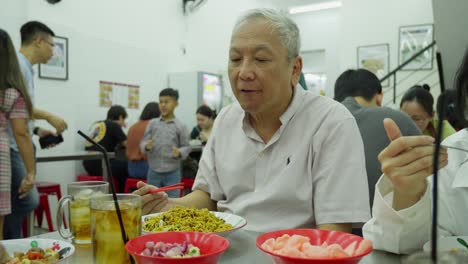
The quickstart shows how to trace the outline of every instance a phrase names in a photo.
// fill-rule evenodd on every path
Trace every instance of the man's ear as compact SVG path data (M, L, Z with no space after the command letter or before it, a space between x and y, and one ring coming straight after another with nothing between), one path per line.
M382 106L383 100L383 92L381 92L377 94L376 97L376 104L380 107Z
M35 38L34 38L32 43L33 45L38 47L40 43L42 40L42 38L38 35L37 34Z
M291 82L291 86L294 88L297 84L299 81L302 70L303 65L302 58L301 56L297 56L294 60L293 62L293 66Z

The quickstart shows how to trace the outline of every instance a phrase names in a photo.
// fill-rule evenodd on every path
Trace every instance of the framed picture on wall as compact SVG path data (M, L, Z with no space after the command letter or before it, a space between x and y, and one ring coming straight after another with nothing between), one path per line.
M55 36L53 38L54 44L53 51L53 55L49 61L45 64L39 64L39 78L51 79L60 80L68 80L68 39L64 37Z
M399 65L400 65L410 59L414 55L432 43L434 39L434 35L433 24L425 24L421 25L403 26L399 28ZM433 49L431 48L426 51L416 58L401 70L428 70L432 69L433 65Z
M389 44L385 43L383 44L376 44L372 45L360 46L357 49L357 62L358 68L363 68L368 70L372 72L377 76L379 80L389 73ZM382 83L383 88L389 86L389 78Z

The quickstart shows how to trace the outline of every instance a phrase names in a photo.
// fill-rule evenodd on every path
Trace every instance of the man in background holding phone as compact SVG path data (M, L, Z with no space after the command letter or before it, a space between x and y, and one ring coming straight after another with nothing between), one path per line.
M41 138L53 135L61 134L67 128L67 124L63 119L48 112L35 107L34 98L34 77L33 64L45 63L52 57L54 44L53 40L54 32L44 24L36 21L32 21L25 24L21 27L21 46L20 50L17 54L19 63L26 85L27 90L33 104L33 109L32 118L36 120L45 120L56 129L56 132L38 127L33 128L33 121L29 123L30 134L33 133ZM9 125L10 149L12 173L11 196L12 194L12 213L6 216L4 226L4 239L13 239L21 237L21 226L23 219L37 207L39 203L37 190L34 185L35 179L25 178L26 172L25 167L12 132L11 125Z

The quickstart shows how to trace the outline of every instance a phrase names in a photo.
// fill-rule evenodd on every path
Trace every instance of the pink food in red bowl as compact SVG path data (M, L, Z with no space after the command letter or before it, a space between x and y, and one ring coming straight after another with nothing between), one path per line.
M256 244L258 248L271 256L275 264L317 264L321 263L328 264L332 263L343 264L351 264L358 263L362 257L372 252L372 242L364 239L362 237L343 232L314 229L291 229L287 230L280 230L266 233L257 237Z
M132 255L139 264L216 264L219 258L222 254L229 246L229 241L222 237L214 234L195 232L163 232L153 233L135 238L129 241L125 246L128 253ZM201 256L178 257L160 256L162 255L154 251L153 254L148 254L148 244L157 246L159 242L182 246L191 245L198 248Z

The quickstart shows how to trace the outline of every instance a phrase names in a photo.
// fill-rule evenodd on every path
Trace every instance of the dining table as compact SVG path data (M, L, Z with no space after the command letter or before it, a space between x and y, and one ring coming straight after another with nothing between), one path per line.
M241 229L227 235L226 238L230 243L229 248L224 253L219 260L218 264L272 264L273 262L271 257L256 247L256 239L261 233ZM361 259L360 264L392 264L401 263L402 259L407 256L402 255L398 255L377 250L373 250L375 251ZM75 252L72 256L68 258L66 263L73 264L94 263L93 258L93 251L91 245L75 245ZM59 236L58 232L51 232L35 236L35 238L44 238L61 240L65 240Z

